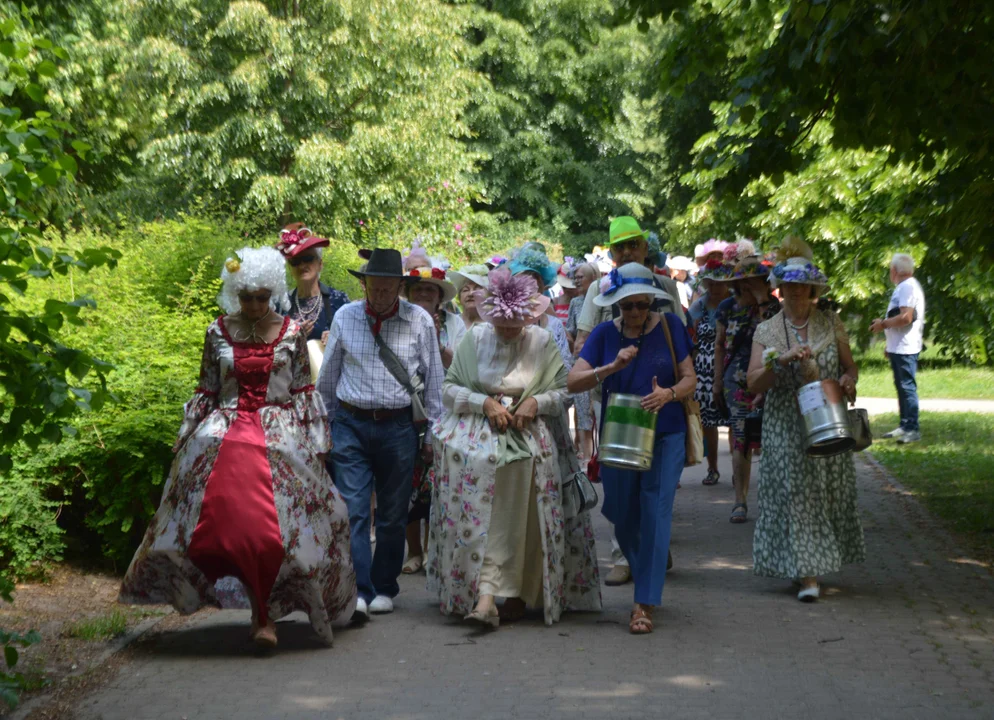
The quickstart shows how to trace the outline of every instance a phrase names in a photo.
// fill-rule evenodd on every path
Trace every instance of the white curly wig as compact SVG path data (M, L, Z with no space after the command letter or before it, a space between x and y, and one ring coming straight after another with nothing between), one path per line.
M285 259L281 253L270 247L253 248L246 247L237 251L234 256L227 259L221 273L222 289L218 297L218 303L226 313L232 314L240 310L238 295L240 291L266 289L271 291L270 306L275 312L289 305Z

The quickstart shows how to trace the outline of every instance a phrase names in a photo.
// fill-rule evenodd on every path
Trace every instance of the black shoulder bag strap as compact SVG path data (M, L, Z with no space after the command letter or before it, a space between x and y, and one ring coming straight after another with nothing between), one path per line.
M413 396L417 393L412 383L410 376L397 356L379 334L373 333L373 337L378 349L378 354L381 360L388 371L407 392ZM367 315L367 321L372 331L374 324L372 316Z

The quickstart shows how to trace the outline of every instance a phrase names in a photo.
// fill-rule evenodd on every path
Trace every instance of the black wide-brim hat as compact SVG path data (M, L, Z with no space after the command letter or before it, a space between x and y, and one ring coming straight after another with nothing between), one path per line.
M349 269L350 274L361 279L365 277L383 277L401 279L409 281L415 281L419 279L404 274L401 253L394 249L374 248L371 252L364 269L360 271Z

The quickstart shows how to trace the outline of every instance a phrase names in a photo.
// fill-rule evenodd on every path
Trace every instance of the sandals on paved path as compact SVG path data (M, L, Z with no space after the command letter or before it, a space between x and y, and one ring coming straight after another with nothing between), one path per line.
M716 470L709 470L706 478L702 480L702 484L706 486L712 486L718 483L720 478L720 473Z
M492 612L484 613L476 609L465 616L464 620L471 623L482 626L488 629L497 629L500 623L500 619L498 611L495 607Z
M402 574L415 574L421 571L424 567L424 560L423 555L418 555L414 556L411 556L405 563L402 568Z
M639 604L631 611L629 629L631 634L641 635L642 634L648 634L653 633L652 607Z
M730 518L730 522L736 524L741 524L747 522L747 505L744 503L738 503L734 505Z

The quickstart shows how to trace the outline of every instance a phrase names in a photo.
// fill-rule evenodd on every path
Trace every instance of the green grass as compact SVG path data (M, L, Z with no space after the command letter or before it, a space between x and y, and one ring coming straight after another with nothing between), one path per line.
M917 379L920 398L985 399L994 399L994 368L958 364L942 356L940 348L930 345L920 357ZM888 361L884 356L882 343L865 352L856 354L855 359L860 369L859 394L864 397L896 398L892 372Z
M112 639L121 635L126 631L128 623L128 615L118 609L106 614L84 619L74 623L68 623L62 631L65 636L82 639L87 641L106 640Z
M994 558L994 415L969 413L921 413L922 442L900 445L893 441L875 439L871 453L883 465L936 516L950 529L962 536L988 559ZM871 423L875 438L898 425L896 413L873 417Z

